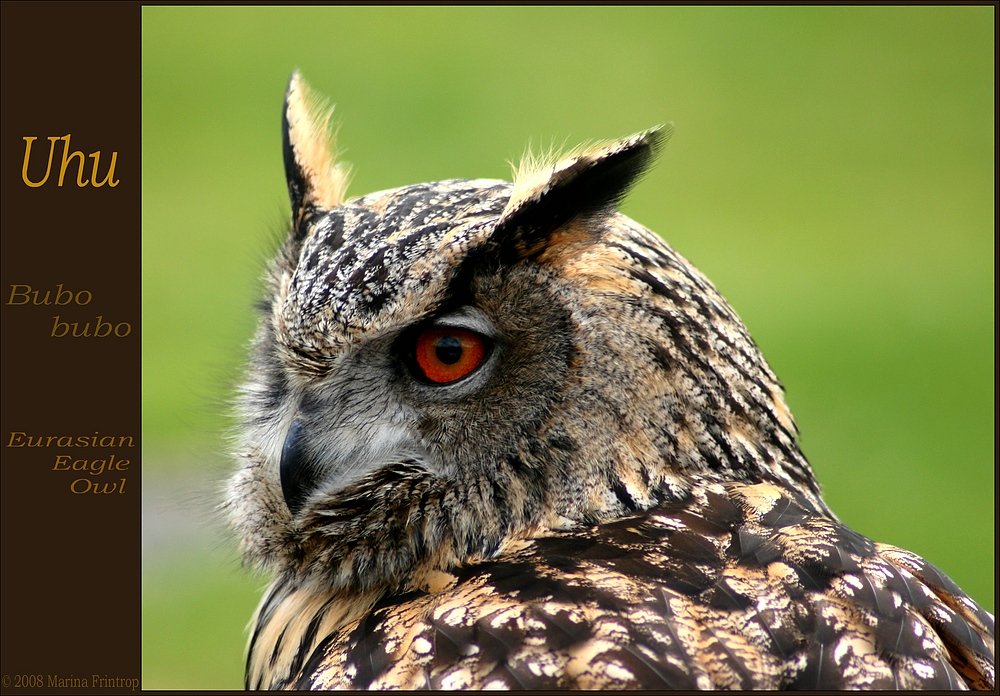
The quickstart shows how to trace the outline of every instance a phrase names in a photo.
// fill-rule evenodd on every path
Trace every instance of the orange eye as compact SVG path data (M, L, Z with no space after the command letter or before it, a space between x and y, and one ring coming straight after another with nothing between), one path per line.
M447 384L464 378L481 366L487 356L487 339L473 331L451 327L432 327L421 332L416 339L415 354L416 364L423 377L434 384Z

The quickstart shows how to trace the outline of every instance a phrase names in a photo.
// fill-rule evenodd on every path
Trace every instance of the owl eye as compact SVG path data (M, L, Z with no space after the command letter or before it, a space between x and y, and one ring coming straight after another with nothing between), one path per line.
M418 334L415 344L415 362L418 375L430 383L442 385L455 382L475 372L486 361L489 345L487 338L473 331L456 327L437 326L424 329Z

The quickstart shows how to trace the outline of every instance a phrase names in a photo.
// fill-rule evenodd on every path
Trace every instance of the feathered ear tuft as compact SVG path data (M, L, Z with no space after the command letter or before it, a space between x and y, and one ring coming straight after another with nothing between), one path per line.
M529 156L516 170L513 192L493 232L494 244L514 252L517 257L533 256L545 248L552 233L573 219L584 218L614 208L648 166L656 153L672 132L671 126L657 127L611 143L583 148L570 153L554 164L541 162Z
M341 205L345 199L348 177L347 168L335 162L330 146L332 139L330 124L333 108L311 100L308 86L298 71L294 71L290 79L283 108L283 150L286 177L291 204L293 228L296 234L303 234L299 227L305 211L309 208L328 209Z

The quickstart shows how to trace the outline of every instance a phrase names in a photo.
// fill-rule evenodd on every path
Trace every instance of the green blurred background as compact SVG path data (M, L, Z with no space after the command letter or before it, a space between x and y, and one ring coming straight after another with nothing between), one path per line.
M809 456L833 508L847 523L875 539L910 548L938 565L991 611L994 601L994 7L605 8L143 7L143 18L143 436L144 448L143 671L145 688L240 688L247 622L266 580L242 571L213 507L227 470L226 405L250 334L260 271L288 215L280 152L280 105L286 81L295 66L336 105L344 158L354 165L353 194L421 181L455 177L506 177L527 144L547 147L620 136L669 120L677 130L656 167L634 191L623 210L660 233L710 277L740 313L785 385Z

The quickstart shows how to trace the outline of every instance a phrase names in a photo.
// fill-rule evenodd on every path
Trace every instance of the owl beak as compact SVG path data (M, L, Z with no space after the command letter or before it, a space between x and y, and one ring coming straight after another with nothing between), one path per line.
M278 466L282 495L293 519L299 517L321 491L328 498L349 487L373 472L406 461L426 461L426 454L409 432L385 418L366 421L359 427L359 421L349 421L345 424L331 427L327 423L340 421L336 414L314 421L300 413L291 423L282 445ZM356 437L359 429L365 433L366 437Z
M288 431L282 447L279 468L282 493L287 506L294 518L300 512L310 494L318 484L321 473L317 464L308 456L304 446L304 427L301 419L295 419Z

